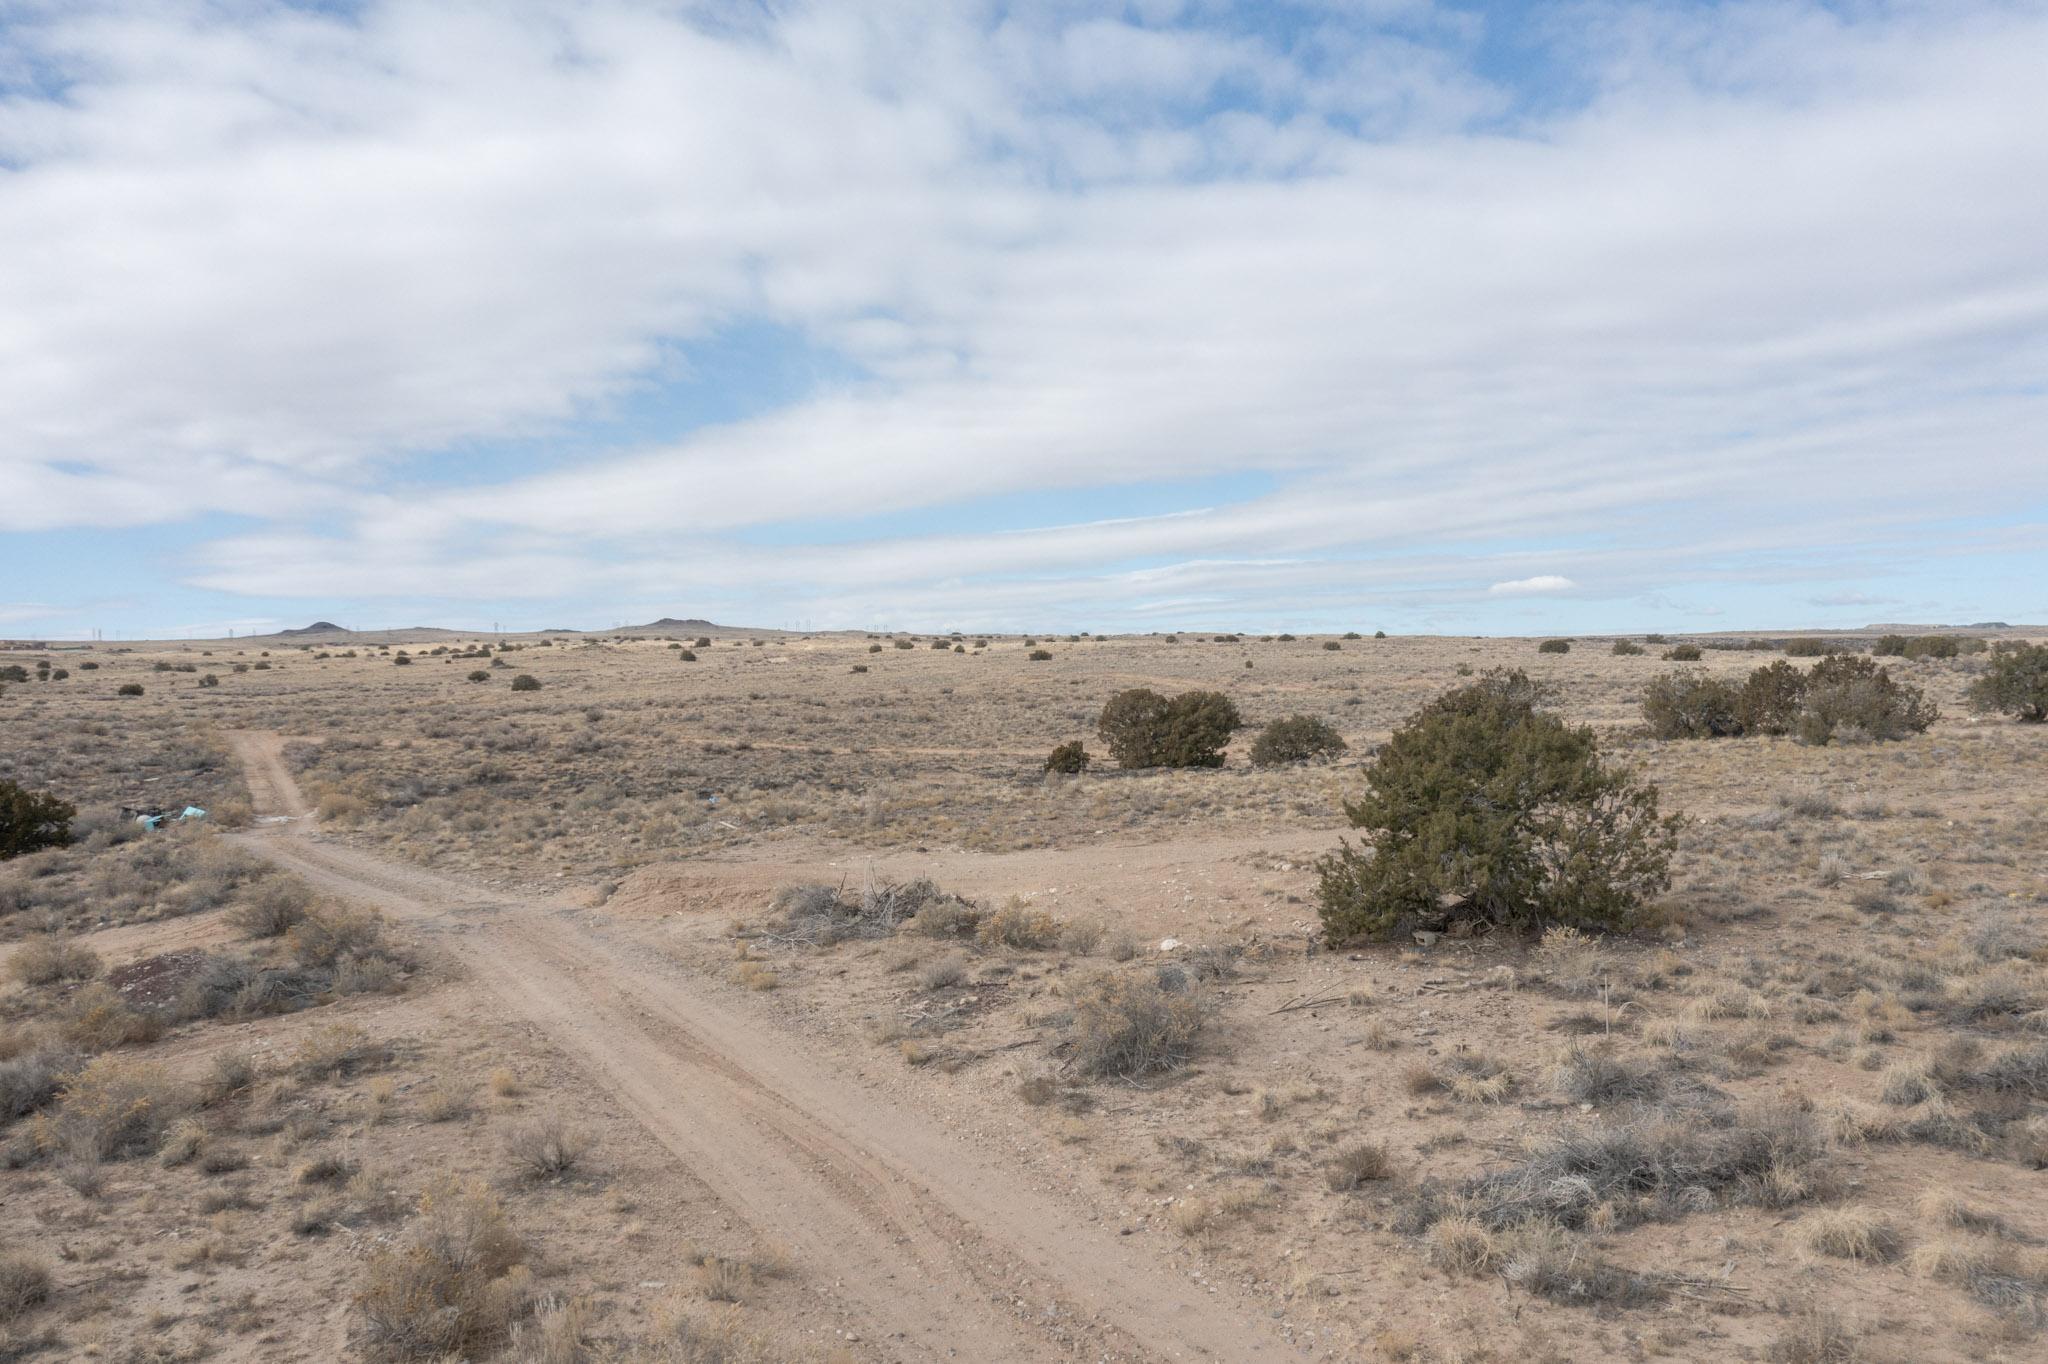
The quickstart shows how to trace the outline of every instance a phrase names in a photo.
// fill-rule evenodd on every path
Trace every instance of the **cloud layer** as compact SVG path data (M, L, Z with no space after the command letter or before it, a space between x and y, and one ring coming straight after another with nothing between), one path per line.
M1963 525L2048 502L2048 100L2039 74L2048 14L2040 5L1577 7L1505 73L1480 61L1487 20L1419 4L1261 12L1161 3L1109 21L1089 7L914 4L753 9L590 0L582 5L370 3L344 16L272 5L71 4L9 11L0 84L0 533L250 518L193 555L192 585L250 597L719 602L840 623L1027 620L1078 608L1105 625L1196 606L1238 620L1272 592L1448 604L1569 592L1615 600L1745 581L1782 582L1800 603L1882 568L1976 551ZM663 388L689 389L692 356L760 325L844 363L834 379L742 418L592 448L577 436ZM1089 490L1252 472L1273 491L1182 515L1102 520ZM949 529L952 509L1068 489L1062 523ZM749 530L927 513L930 532L756 544Z

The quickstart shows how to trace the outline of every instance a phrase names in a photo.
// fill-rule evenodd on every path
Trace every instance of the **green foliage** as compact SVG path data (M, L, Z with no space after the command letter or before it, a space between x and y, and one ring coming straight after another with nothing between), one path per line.
M1306 762L1344 752L1348 746L1334 728L1320 718L1302 715L1272 721L1259 732L1249 751L1253 766L1268 767Z
M466 674L467 681L473 684L487 683L490 675L489 671L485 669L473 669Z
M1627 925L1646 899L1666 888L1679 820L1658 815L1658 790L1626 769L1603 765L1594 732L1537 709L1542 690L1522 672L1496 670L1427 704L1400 727L1367 768L1367 792L1343 807L1351 824L1369 834L1371 849L1345 844L1318 863L1320 914L1329 941L1388 936L1413 925L1455 918L1519 927L1558 922L1612 927Z
M1679 644L1665 652L1662 657L1665 661L1686 662L1698 662L1702 657L1702 651L1698 646L1691 644Z
M1611 652L1616 656L1642 656L1646 651L1642 646L1627 640L1617 640L1613 644Z
M1838 647L1823 639L1807 637L1789 639L1783 645L1785 655L1792 657L1823 657L1839 651Z
M1663 739L1710 738L1741 733L1738 692L1726 682L1697 672L1678 671L1653 679L1645 688L1641 711L1654 736Z
M1781 659L1753 671L1738 693L1735 716L1743 733L1780 735L1793 732L1808 686L1808 677L1794 665Z
M1972 708L1980 712L2013 714L2023 723L2041 723L2048 720L2048 644L2022 644L2000 644L1992 653L1989 671L1970 685L1966 695Z
M510 687L513 692L529 692L541 689L541 683L534 676L527 674L518 674L512 680Z
M1080 774L1086 771L1091 760L1082 741L1077 740L1057 745L1043 765L1043 771L1067 774Z
M1938 716L1938 710L1920 688L1894 680L1886 669L1862 655L1839 655L1817 662L1808 676L1806 693L1796 726L1796 734L1804 743L1825 744L1835 740L1890 740L1903 738L1907 733L1924 732Z
M1571 640L1561 639L1547 639L1539 643L1537 651L1543 654L1566 654L1570 652L1571 646Z
M144 694L143 684L130 682L119 685L116 689L116 695L125 697L134 696L140 696Z
M1223 748L1243 722L1237 709L1227 696L1213 691L1191 691L1170 700L1148 689L1136 688L1118 694L1107 703L1098 721L1098 732L1121 768L1223 766Z
M1055 656L1049 651L1041 648L1032 650L1027 656L1030 661L1049 661Z
M1950 635L1927 635L1917 636L1887 635L1880 638L1872 649L1873 654L1880 656L1896 656L1911 660L1924 658L1951 659L1966 653L1981 653L1987 648L1986 641L1975 637Z

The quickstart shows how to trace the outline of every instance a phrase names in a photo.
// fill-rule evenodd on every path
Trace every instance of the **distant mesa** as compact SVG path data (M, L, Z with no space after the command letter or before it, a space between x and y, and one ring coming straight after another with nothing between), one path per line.
M328 633L344 633L343 628L329 621L317 621L305 627L293 629L284 629L277 632L281 636L295 636Z
M700 632L718 629L712 622L699 618L681 619L666 617L640 626L626 627L630 631L695 631Z

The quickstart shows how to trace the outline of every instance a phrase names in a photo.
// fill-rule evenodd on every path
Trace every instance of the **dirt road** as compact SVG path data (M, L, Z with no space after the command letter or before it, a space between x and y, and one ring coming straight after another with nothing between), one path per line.
M781 1243L873 1357L888 1360L1279 1360L1292 1351L1266 1324L1263 1307L1189 1280L1085 1209L1026 1186L1027 1176L969 1148L919 1115L886 1103L793 1048L791 1037L709 997L681 970L569 908L521 898L318 840L274 734L244 733L234 737L259 813L297 817L244 836L249 846L334 895L374 905L427 931L488 990L602 1079L644 1126L767 1240Z

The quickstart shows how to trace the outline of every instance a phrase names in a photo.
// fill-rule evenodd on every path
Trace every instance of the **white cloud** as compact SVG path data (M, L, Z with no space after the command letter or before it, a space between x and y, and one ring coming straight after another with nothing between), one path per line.
M539 595L774 579L807 598L938 608L1013 574L1018 611L1138 563L1219 564L1226 595L1263 585L1254 561L1329 557L1322 579L1433 593L1506 573L1483 597L1570 590L1528 547L1607 536L1599 582L1779 571L1743 560L1789 541L1855 557L1905 517L1955 516L2048 495L2048 236L2048 104L2037 70L2048 18L2039 5L1900 6L1847 17L1817 5L1587 8L1566 59L1593 96L1557 113L1529 113L1469 67L1467 19L1387 5L1395 29L1326 25L1299 51L1221 26L1141 30L1082 7L820 6L777 13L594 0L581 6L371 3L356 20L279 9L113 3L51 9L9 31L19 48L74 78L62 103L15 94L0 120L0 531L250 515L259 526L193 554L195 582L221 590L300 595ZM754 417L565 467L472 472L459 491L435 483L443 446L563 430L630 393L681 343L761 319L843 352L870 376ZM771 522L930 508L1007 493L1248 471L1270 474L1278 492L1193 516L755 553L718 537ZM1402 557L1366 572L1334 562L1357 551ZM1466 544L1462 573L1435 546Z
M1562 575L1545 574L1525 578L1492 583L1488 590L1491 594L1504 595L1533 595L1560 592L1574 589L1578 585L1571 579Z

